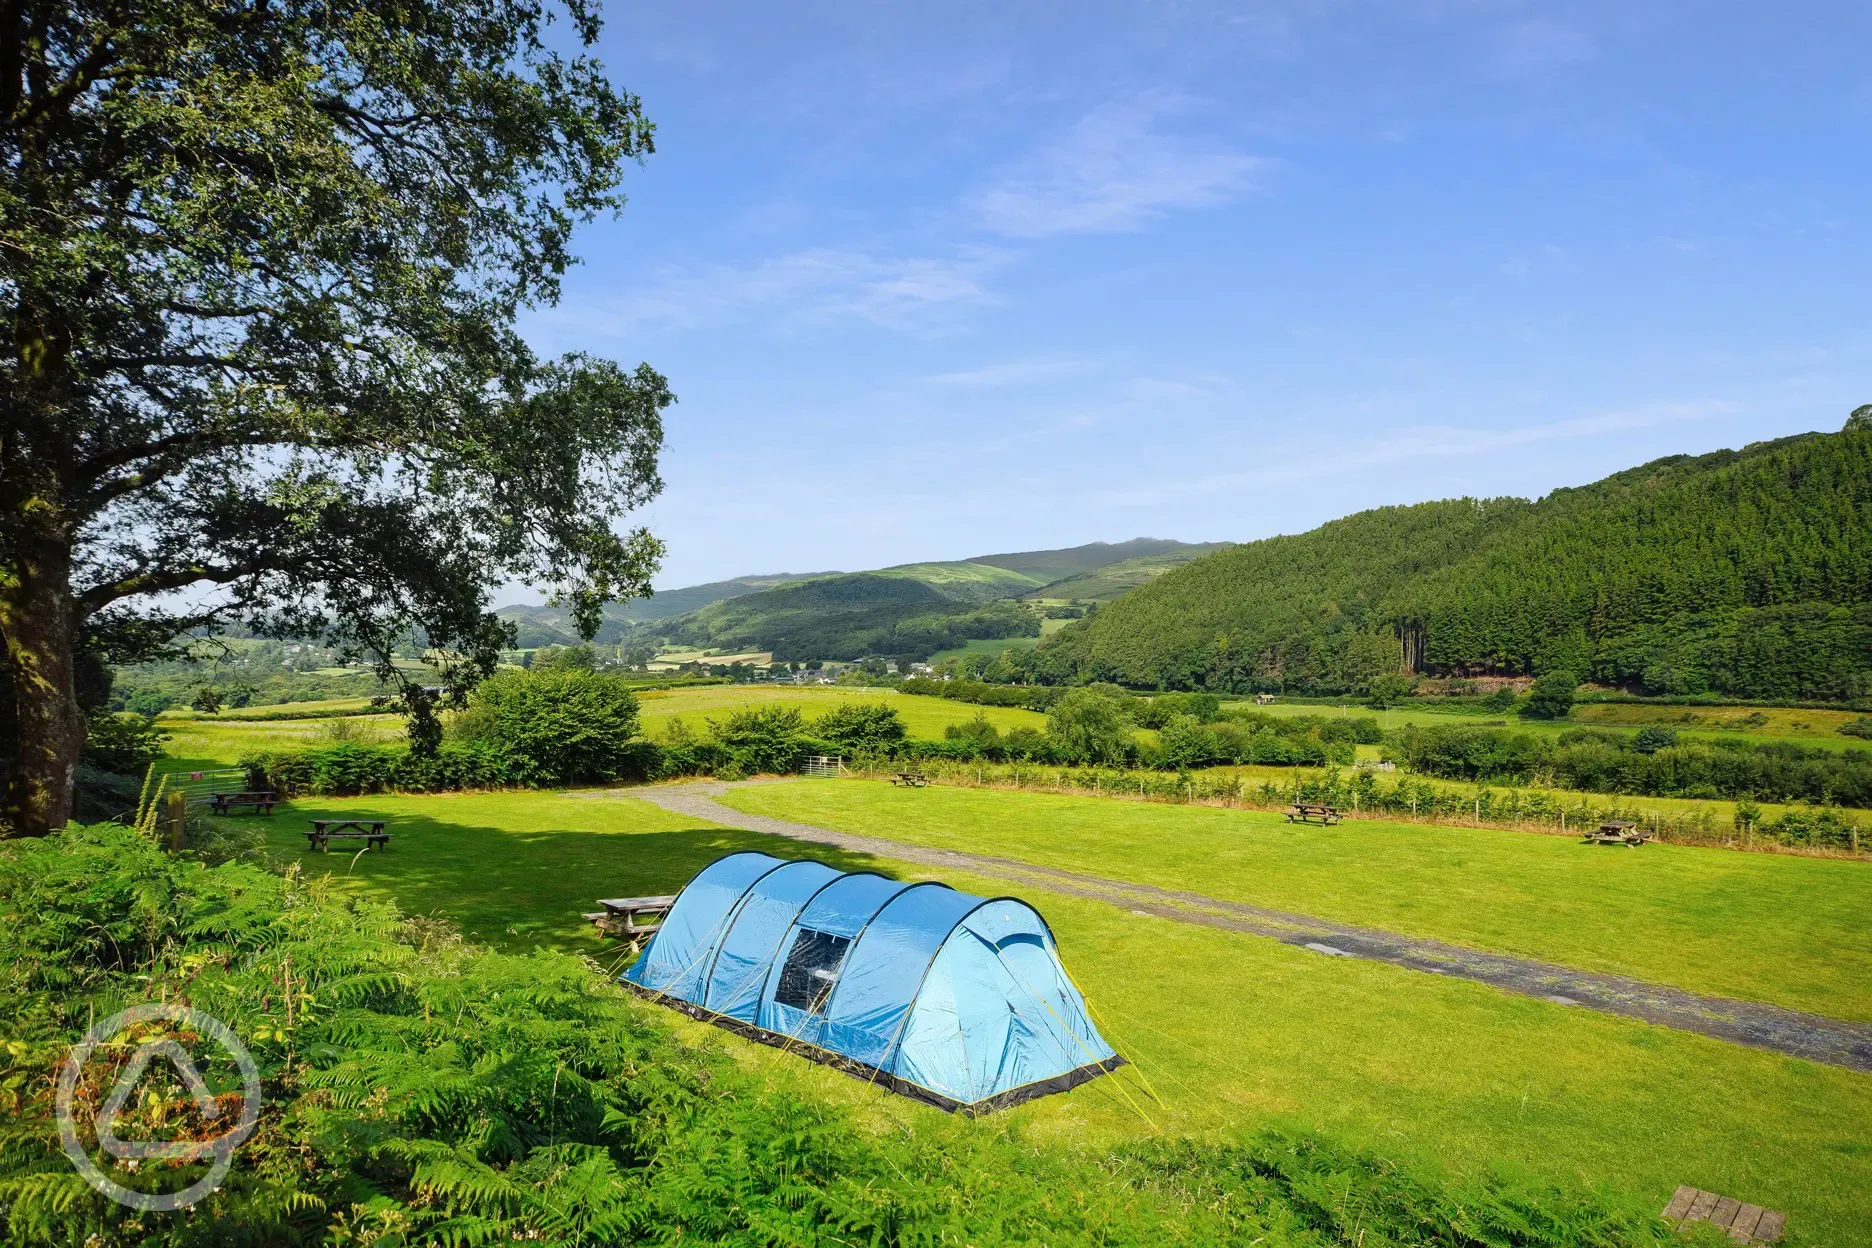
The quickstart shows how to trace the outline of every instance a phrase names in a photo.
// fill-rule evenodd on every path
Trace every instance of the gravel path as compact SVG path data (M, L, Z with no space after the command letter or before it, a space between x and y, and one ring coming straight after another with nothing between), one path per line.
M709 822L931 867L1007 879L1071 895L1108 902L1141 914L1268 937L1328 956L1360 958L1475 981L1560 1004L1602 1011L1872 1074L1872 1028L1766 1004L1702 995L1621 976L1587 971L1218 899L1198 893L1172 890L991 856L923 847L739 812L714 799L733 786L722 781L633 789L630 796Z

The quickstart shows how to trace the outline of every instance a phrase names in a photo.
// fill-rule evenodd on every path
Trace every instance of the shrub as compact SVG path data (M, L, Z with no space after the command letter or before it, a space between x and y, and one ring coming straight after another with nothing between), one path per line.
M981 712L977 712L972 718L961 724L945 725L944 734L946 741L954 742L978 755L989 757L999 757L1002 745L1001 734L994 724Z
M1221 701L1216 695L1207 693L1160 693L1146 700L1130 704L1129 708L1133 719L1141 727L1161 729L1176 716L1189 716L1201 724L1213 723L1221 718Z
M1872 716L1861 716L1840 725L1838 731L1845 735L1859 738L1872 739Z
M87 720L87 737L80 761L99 770L119 774L139 774L151 763L163 755L165 742L170 733L150 719L140 715L97 712Z
M1578 683L1573 672L1557 671L1542 675L1534 682L1527 705L1523 709L1523 714L1534 718L1555 719L1563 718L1570 713Z
M462 742L497 750L508 757L513 783L540 784L590 782L618 779L625 772L638 726L638 703L625 677L569 665L500 674L478 686L471 704L455 728Z
M901 716L895 708L883 703L851 703L833 709L813 722L812 731L814 736L840 752L859 753L884 753L907 736Z
M1072 761L1090 764L1110 764L1122 762L1129 752L1131 724L1122 703L1101 690L1088 687L1071 689L1055 703L1048 714L1047 731L1065 757Z
M1654 725L1642 728L1633 738L1633 748L1641 753L1650 754L1677 744L1677 732L1672 728Z
M1371 679L1367 686L1370 705L1376 709L1385 709L1410 696L1414 684L1409 677L1394 673L1377 676Z
M129 712L152 718L176 705L178 699L155 689L144 688L133 691L125 700L124 709Z
M734 712L724 721L709 720L711 735L737 771L748 774L761 773L783 774L795 771L806 754L821 752L807 735L802 715L798 707L776 704Z

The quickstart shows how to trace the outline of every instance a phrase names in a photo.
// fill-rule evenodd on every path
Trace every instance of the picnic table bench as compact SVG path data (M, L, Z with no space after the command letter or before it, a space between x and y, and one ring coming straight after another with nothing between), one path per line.
M1622 845L1635 847L1651 840L1652 836L1633 821L1608 821L1595 830L1587 833L1581 842L1589 844Z
M1337 808L1329 805L1313 803L1294 803L1286 813L1287 821L1304 823L1316 820L1324 825L1332 825L1341 821L1343 817L1342 812Z
M926 787L928 783L927 777L923 773L915 771L897 772L890 782L895 786L912 787Z
M313 829L307 832L309 848L328 853L328 841L335 839L361 839L366 841L366 848L386 849L392 835L385 832L386 821L356 820L309 820Z
M232 806L243 805L254 807L259 815L271 815L273 806L278 803L278 793L271 791L217 792L210 794L213 813L217 815L228 815Z
M603 899L597 900L602 910L583 915L603 933L625 936L634 944L656 932L676 899L674 894Z

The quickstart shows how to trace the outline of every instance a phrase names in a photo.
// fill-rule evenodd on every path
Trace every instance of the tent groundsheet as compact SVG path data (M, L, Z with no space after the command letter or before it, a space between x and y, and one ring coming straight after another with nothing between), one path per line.
M1079 1085L1124 1063L1089 1020L1084 1001L1060 962L1052 933L1037 911L1017 898L977 898L936 882L904 883L866 872L842 873L822 863L741 851L715 861L689 881L643 954L621 978L626 985L657 1001L745 1036L795 1052L946 1110L980 1114Z

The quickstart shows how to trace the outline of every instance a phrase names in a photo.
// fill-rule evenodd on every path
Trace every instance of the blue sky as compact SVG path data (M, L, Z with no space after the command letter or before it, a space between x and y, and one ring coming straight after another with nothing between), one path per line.
M1236 541L1295 531L1365 507L1459 495L1539 494L1654 458L1838 425L1871 394L1872 5L1840 3L1241 3L687 3L610 9L601 54L616 82L640 94L658 127L658 152L629 174L626 213L585 229L562 304L526 321L536 345L651 362L673 381L662 497L641 515L670 545L661 587L744 573L876 565L1145 536Z

